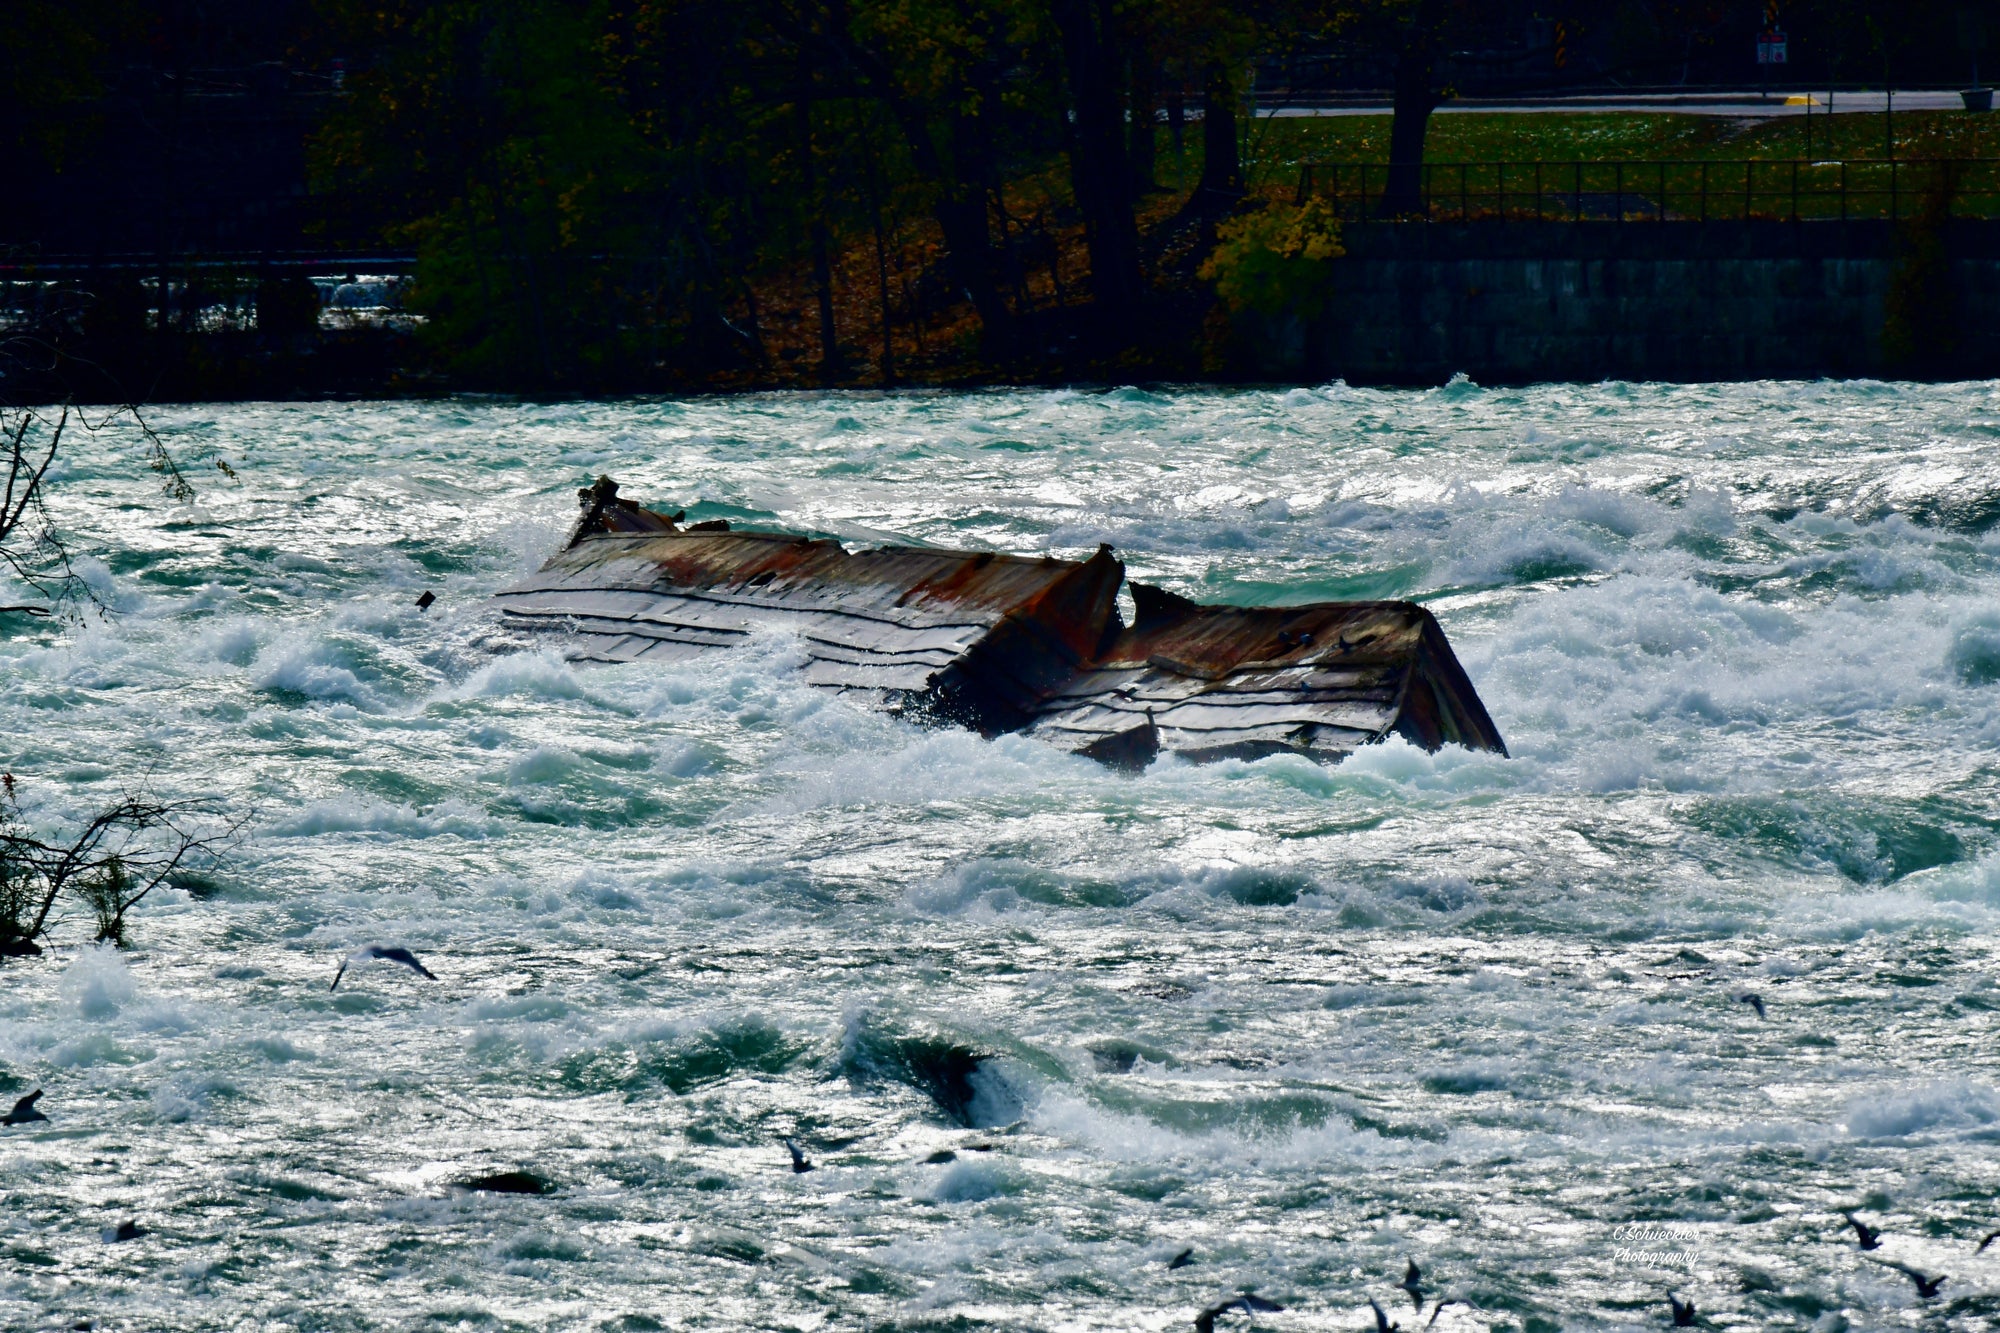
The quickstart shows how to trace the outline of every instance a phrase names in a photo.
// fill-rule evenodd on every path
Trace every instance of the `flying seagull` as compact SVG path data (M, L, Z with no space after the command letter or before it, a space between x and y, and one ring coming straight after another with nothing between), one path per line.
M1670 1293L1669 1300L1672 1311L1674 1327L1691 1327L1695 1325L1697 1314L1696 1306L1691 1299L1685 1302L1679 1299L1677 1295Z
M1916 1285L1920 1299L1934 1299L1939 1293L1940 1286L1949 1278L1945 1275L1930 1277L1915 1269L1901 1264L1893 1263L1886 1265L1904 1274Z
M1879 1248L1879 1230L1871 1228L1848 1213L1846 1219L1850 1226L1856 1231L1860 1250L1871 1251Z
M1198 1312L1193 1321L1197 1333L1213 1333L1215 1321L1219 1316L1234 1309L1240 1309L1247 1314L1262 1312L1281 1312L1285 1307L1248 1293L1244 1293Z
M1975 1253L1981 1253L1996 1239L2000 1239L2000 1229L1990 1233L1983 1238L1976 1250Z
M1737 1002L1747 1004L1755 1010L1761 1020L1766 1018L1766 1012L1764 1002L1759 994L1752 992L1745 992L1734 997Z
M39 1088L19 1099L5 1117L0 1118L0 1124L9 1125L17 1125L40 1121L46 1122L49 1118L36 1108L36 1103L43 1095L43 1090Z
M1406 1258L1407 1267L1405 1277L1399 1285L1411 1296L1415 1313L1420 1313L1424 1302L1424 1297L1421 1284L1423 1275L1414 1260Z
M1168 1270L1175 1270L1189 1265L1193 1262L1194 1250L1191 1246L1177 1253L1167 1264Z
M815 1170L814 1164L806 1158L803 1152L791 1138L786 1137L781 1140L790 1152L792 1170L796 1174L801 1174Z
M1401 1327L1400 1323L1392 1322L1376 1301L1370 1299L1369 1304L1374 1314L1376 1325L1376 1333L1396 1333Z
M1433 1314L1425 1326L1427 1330L1436 1323L1444 1308L1453 1305L1468 1305L1471 1303L1455 1298L1448 1298L1437 1302L1433 1306Z
M427 979L433 980L437 979L417 958L409 949L399 946L385 946L377 944L366 946L351 953L341 963L330 989L336 989L342 977L349 966L378 960L392 962L408 967Z

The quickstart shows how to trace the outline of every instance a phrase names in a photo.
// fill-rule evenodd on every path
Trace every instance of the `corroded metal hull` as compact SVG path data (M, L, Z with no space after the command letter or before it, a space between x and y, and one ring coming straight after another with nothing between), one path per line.
M1324 603L1284 608L1212 608L1142 584L1131 584L1137 623L1126 626L1115 601L1125 573L1107 546L1082 562L894 546L850 552L834 541L693 524L618 499L615 484L605 479L581 494L585 510L567 546L525 582L496 596L503 619L512 629L566 633L571 657L593 661L681 660L738 646L761 629L792 633L805 651L805 679L917 718L964 725L989 735L1017 730L1110 763L1139 767L1164 750L1200 759L1292 752L1328 761L1396 732L1431 751L1449 742L1505 754L1504 744L1431 613L1409 602Z

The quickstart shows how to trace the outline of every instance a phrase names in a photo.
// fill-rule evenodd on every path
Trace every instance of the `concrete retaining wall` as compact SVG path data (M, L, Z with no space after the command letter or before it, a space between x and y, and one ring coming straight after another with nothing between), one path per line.
M1367 223L1346 227L1334 301L1322 316L1247 319L1239 325L1240 350L1251 372L1281 378L1344 378L1353 383L1435 384L1461 371L1482 383L1617 379L1684 381L1875 376L1978 379L2000 372L2000 223L1954 222L1940 231L1949 279L1928 286L1913 351L1884 355L1885 302L1899 267L1911 263L1912 234L1885 222L1668 223Z

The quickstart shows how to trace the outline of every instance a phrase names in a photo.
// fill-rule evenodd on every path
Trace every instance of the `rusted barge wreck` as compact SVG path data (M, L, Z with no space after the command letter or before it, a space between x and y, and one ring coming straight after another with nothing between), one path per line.
M805 679L914 718L962 725L988 735L1019 731L1110 764L1140 768L1164 750L1199 760L1292 752L1328 762L1394 733L1434 752L1447 742L1505 755L1505 745L1432 614L1414 603L1387 601L1324 603L1278 608L1208 607L1143 583L1129 583L1137 623L1126 624L1116 601L1125 570L1107 545L1082 562L899 546L850 551L834 540L734 529L721 520L690 524L622 498L610 478L579 492L583 512L565 547L527 581L496 596L501 616L510 629L565 633L573 659L612 662L685 659L738 646L762 628L793 632L806 652Z

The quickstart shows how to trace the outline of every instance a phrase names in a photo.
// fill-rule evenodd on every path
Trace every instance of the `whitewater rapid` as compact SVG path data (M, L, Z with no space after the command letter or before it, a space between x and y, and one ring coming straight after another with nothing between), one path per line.
M1423 1265L1447 1329L1659 1328L1675 1291L1719 1328L2000 1327L2000 1198L2000 385L1823 384L1490 388L1459 382L1435 390L1013 391L530 404L499 400L203 406L152 415L199 493L166 499L133 429L75 438L50 500L105 611L64 626L0 619L0 755L31 825L58 831L131 789L205 798L251 821L227 863L136 908L128 951L97 950L73 907L46 958L0 965L0 1095L43 1087L50 1124L0 1129L0 1327L161 1329L1186 1328L1197 1310L1246 1289L1285 1306L1262 1330L1372 1328L1371 1297L1412 1327L1404 1259ZM576 669L552 651L493 657L485 598L551 553L597 474L668 510L839 537L1078 557L1109 541L1135 577L1210 602L1416 597L1436 612L1513 757L1382 744L1329 769L1288 757L1117 774L1022 739L919 729L803 686L783 638L700 663ZM414 948L439 980L380 965L328 989L341 956L373 941ZM544 1196L464 1194L450 1181L521 1169L552 1182ZM1929 1303L1884 1259L1951 1278ZM1880 1252L1857 1251L1845 1211L1885 1229ZM100 1233L131 1217L150 1234L108 1245ZM795 1174L781 1136L817 1165Z

